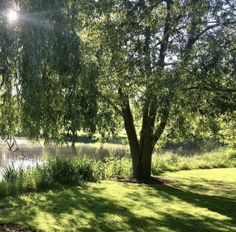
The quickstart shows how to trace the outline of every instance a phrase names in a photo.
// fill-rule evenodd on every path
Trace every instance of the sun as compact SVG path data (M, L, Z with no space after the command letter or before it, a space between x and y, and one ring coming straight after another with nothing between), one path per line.
M12 9L8 10L8 11L6 15L8 20L8 21L13 22L17 21L18 17L18 15L17 11L16 11Z

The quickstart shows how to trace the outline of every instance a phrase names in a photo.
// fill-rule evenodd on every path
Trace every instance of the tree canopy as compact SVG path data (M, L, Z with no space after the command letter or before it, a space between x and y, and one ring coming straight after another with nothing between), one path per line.
M129 0L65 1L61 0L45 1L16 1L13 6L1 1L0 6L4 16L0 18L1 31L0 36L1 104L1 121L0 126L2 134L17 133L17 124L28 136L42 136L46 138L60 137L63 133L74 135L81 129L93 134L97 129L102 133L109 129L114 129L121 117L123 121L129 142L133 164L134 177L140 179L150 178L151 162L154 147L163 135L171 137L179 131L194 136L198 134L193 124L198 125L207 121L210 128L217 134L217 120L235 118L236 98L236 5L229 0L204 0L200 1L190 0ZM14 23L7 22L3 12L14 6L19 12L19 21ZM137 124L142 124L139 133Z
M160 1L147 1L143 0L131 1L115 0L117 1L98 1L94 20L98 25L90 30L98 30L94 40L100 39L100 45L98 55L99 65L101 69L101 76L99 86L104 98L114 109L123 118L129 141L133 160L134 176L138 178L150 178L151 156L155 145L167 128L172 125L171 131L175 131L178 125L182 126L187 118L199 115L210 117L216 117L220 115L235 111L235 90L236 84L235 73L235 44L235 31L236 17L235 5L227 1L174 1L170 0ZM142 122L140 134L138 136L135 126L133 108Z

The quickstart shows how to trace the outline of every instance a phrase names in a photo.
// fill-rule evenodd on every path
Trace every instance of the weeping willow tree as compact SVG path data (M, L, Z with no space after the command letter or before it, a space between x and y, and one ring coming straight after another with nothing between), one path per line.
M90 133L95 131L97 108L97 70L91 58L85 56L86 48L79 38L82 22L79 18L79 6L78 1L62 1L58 0L46 1L28 1L15 1L11 4L4 1L0 3L1 16L0 21L1 30L0 35L0 67L1 87L0 98L1 106L0 108L1 120L0 124L1 134L15 134L20 130L28 136L36 137L41 136L47 139L54 138L61 138L63 134L75 136L77 131L82 129ZM7 11L14 8L17 12L18 19L11 23L7 17Z

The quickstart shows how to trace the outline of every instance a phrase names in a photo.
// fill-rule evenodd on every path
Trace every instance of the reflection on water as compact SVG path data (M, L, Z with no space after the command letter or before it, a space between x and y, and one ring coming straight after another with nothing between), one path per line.
M30 141L22 138L17 138L18 151L14 152L7 150L7 145L2 142L0 144L0 168L4 165L13 164L14 167L23 166L23 167L34 166L40 164L46 160L54 157L67 158L71 158L82 157L85 155L90 158L101 159L109 154L113 154L119 156L123 156L128 154L129 152L128 146L125 145L107 144L102 145L98 144L88 144L80 143L76 144L76 148L74 149L66 145L62 146L58 146L50 145L44 146L43 141L36 142Z

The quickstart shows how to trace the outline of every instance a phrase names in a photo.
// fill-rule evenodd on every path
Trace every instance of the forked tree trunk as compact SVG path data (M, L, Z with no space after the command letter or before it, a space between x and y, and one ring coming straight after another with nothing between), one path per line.
M128 139L132 158L133 176L135 178L141 180L145 180L150 178L151 176L151 164L153 148L152 141L148 135L146 139L145 143L140 146L140 142L138 140L135 128L132 114L129 103L128 102L124 108L123 106L122 113L125 127Z
M151 169L152 155L154 147L156 143L162 134L165 128L168 119L169 109L165 110L161 118L159 126L154 129L155 116L153 118L154 113L147 116L144 111L143 119L141 135L139 141L137 136L132 113L130 107L128 100L125 105L122 109L122 114L124 121L125 128L129 142L130 149L132 158L133 173L133 177L140 180L147 180L151 178Z

